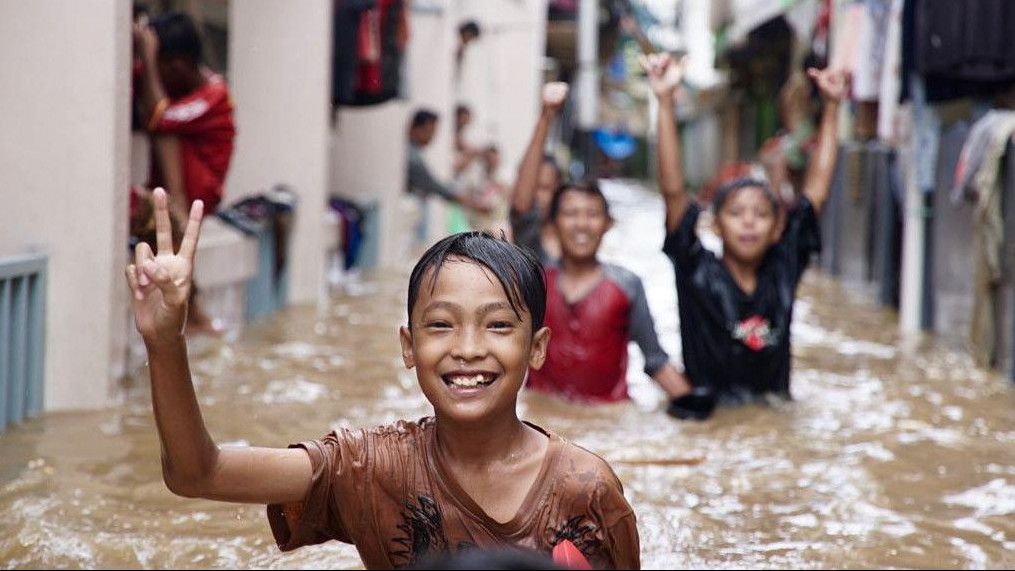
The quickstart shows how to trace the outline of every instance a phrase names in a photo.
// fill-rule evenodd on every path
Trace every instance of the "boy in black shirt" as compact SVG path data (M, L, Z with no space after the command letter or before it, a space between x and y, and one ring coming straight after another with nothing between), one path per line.
M659 100L658 135L659 184L666 203L666 236L664 251L675 265L685 368L695 391L672 402L668 412L682 418L707 419L716 403L731 404L754 401L769 392L789 398L790 350L790 327L796 288L812 254L820 250L819 215L829 193L837 153L836 126L839 103L846 93L846 75L839 71L809 69L808 73L820 89L824 103L818 141L800 197L787 212L764 180L740 179L720 188L714 201L715 229L724 244L721 259L705 249L694 231L701 209L689 199L684 186L673 98L683 74L683 63L673 62L667 54L641 58L653 92Z

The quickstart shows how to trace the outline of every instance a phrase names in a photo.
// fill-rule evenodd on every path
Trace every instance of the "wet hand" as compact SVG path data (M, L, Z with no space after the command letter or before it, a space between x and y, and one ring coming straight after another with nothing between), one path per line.
M141 243L135 249L135 263L126 267L126 276L132 295L132 303L136 326L147 343L173 339L181 335L186 318L188 298L192 287L193 265L203 212L203 202L195 201L191 208L188 223L178 252L173 252L172 234L166 192L160 188L153 192L155 211L157 252L153 253L148 243Z
M639 62L648 79L650 87L655 95L660 99L672 99L684 76L688 59L684 56L676 63L669 54L664 54L639 55Z
M155 62L157 56L159 45L159 40L154 30L148 23L147 18L142 17L135 21L132 27L132 33L134 49L136 53L142 57L143 61L150 63Z
M809 68L807 71L808 75L816 84L823 98L827 101L833 101L838 102L844 99L848 92L849 77L846 71L837 69L827 68L823 70L819 70L815 68Z
M559 111L566 100L568 94L569 88L568 84L563 82L552 82L544 85L541 100L544 109L555 113Z

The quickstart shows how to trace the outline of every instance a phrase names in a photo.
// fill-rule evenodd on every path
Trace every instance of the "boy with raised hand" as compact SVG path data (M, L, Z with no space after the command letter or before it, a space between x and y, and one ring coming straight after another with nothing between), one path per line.
M190 375L183 328L203 205L195 201L178 254L173 251L166 194L156 190L157 253L142 242L126 272L132 294L136 323L148 350L156 425L162 445L164 480L171 491L183 496L268 505L268 517L280 549L288 550L333 539L355 544L367 569L411 566L430 554L477 548L517 547L547 553L567 539L595 566L605 568L639 568L639 549L635 518L616 476L602 459L537 426L521 421L516 414L517 395L529 369L541 366L550 333L543 325L545 293L542 270L535 258L511 244L480 233L459 234L444 239L425 253L409 277L408 324L399 333L405 366L416 369L420 387L435 409L434 417L368 430L341 430L286 448L218 447L205 427Z
M658 136L659 185L666 204L666 239L663 248L675 267L685 368L694 390L689 396L671 402L670 412L676 416L701 419L710 415L716 402L732 404L757 400L770 393L790 397L790 327L797 286L813 254L820 250L819 214L829 195L837 152L836 123L839 103L846 93L846 75L841 71L809 69L809 76L817 83L825 103L817 144L798 203L782 214L783 205L764 181L740 178L719 189L713 203L716 232L723 242L722 257L717 257L703 247L694 230L701 210L688 196L684 185L673 99L682 77L684 62L676 63L667 55L651 55L640 60L659 103Z
M568 84L554 81L543 86L541 111L520 165L511 196L510 220L514 242L533 253L544 263L552 262L560 258L560 244L548 216L551 198L562 182L561 172L551 156L545 155L544 150L550 130L568 95Z

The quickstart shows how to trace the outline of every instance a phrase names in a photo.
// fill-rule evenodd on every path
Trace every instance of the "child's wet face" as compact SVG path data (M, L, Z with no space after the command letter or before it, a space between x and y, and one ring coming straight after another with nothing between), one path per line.
M531 318L527 311L519 318L512 308L502 286L488 269L469 261L449 260L440 270L435 287L431 291L429 274L425 277L411 316L411 330L402 327L401 336L403 356L408 367L416 366L419 384L438 415L460 422L486 421L499 414L514 414L517 396L530 366L542 366L549 331L544 328L533 337L531 330Z
M565 258L584 259L595 257L604 235L611 225L603 200L597 196L584 191L566 191L560 198L560 203L553 223L560 240L562 253Z
M763 189L755 187L747 187L734 192L725 201L716 218L716 225L719 235L723 242L723 251L741 262L754 263L760 261L768 250L777 241L777 218L775 209Z

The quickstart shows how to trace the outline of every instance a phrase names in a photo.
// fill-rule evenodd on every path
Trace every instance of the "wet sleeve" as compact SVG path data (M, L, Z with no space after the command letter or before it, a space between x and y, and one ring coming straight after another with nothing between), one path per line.
M786 229L780 241L780 245L791 258L790 268L794 272L793 276L794 282L798 282L809 265L813 255L821 251L821 237L820 224L816 213L811 203L807 198L802 196L797 205L790 214Z
M364 495L348 491L365 483L366 447L364 438L354 438L348 431L330 433L322 439L295 444L292 448L303 448L310 457L312 468L312 484L304 500L287 504L272 504L267 507L267 514L273 535L280 550L289 551L302 546L319 544L332 539L348 543L354 543L350 530L355 531L358 517L363 511Z
M644 355L645 363L644 371L651 376L669 362L669 356L661 347L641 280L632 274L631 291L631 307L629 333L631 340L635 341Z
M613 569L640 569L640 544L635 515L632 511L614 524L607 532L607 542L612 555Z
M410 192L424 196L436 195L450 201L456 201L457 197L451 188L434 178L429 169L421 159L415 158L410 158L408 165L408 185Z
M519 214L512 210L510 214L510 220L514 242L518 246L527 250L541 260L543 259L543 252L541 242L539 212L534 208L525 213Z
M222 88L212 90L202 90L174 102L166 108L156 120L154 127L155 132L164 134L187 135L192 135L206 132L215 128L223 121L228 119L222 115L229 112L228 93Z
M666 236L663 247L663 251L671 260L678 270L689 271L697 265L703 254L704 248L698 237L696 229L698 219L701 211L700 207L692 202L688 207L686 212L677 229Z
M605 531L604 535L605 563L611 569L640 569L640 543L635 513L624 496L622 483L608 467L609 473L604 479L606 484L600 487L599 495L599 509L602 515Z

